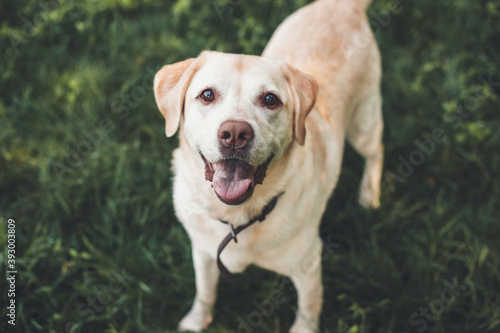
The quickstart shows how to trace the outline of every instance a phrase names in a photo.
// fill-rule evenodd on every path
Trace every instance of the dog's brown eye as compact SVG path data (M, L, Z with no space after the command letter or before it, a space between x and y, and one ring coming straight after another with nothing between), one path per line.
M211 89L207 89L203 91L200 96L201 99L206 102L211 102L215 99L215 95L213 91Z
M280 101L276 95L272 93L269 93L264 96L263 103L266 107L270 107L271 108L275 107L279 105Z

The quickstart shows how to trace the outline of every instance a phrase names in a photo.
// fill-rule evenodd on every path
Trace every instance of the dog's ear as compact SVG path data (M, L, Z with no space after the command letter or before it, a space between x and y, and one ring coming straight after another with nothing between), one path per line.
M295 140L297 141L299 145L304 145L306 132L305 123L306 118L314 105L316 98L318 87L317 82L310 76L300 71L292 66L288 65L291 76L291 88L294 100L294 116L293 123L294 121L293 131Z
M165 130L167 137L173 136L176 132L179 126L181 117L184 107L185 94L193 76L198 68L198 58L191 58L186 60L162 67L155 75L154 84L154 92L156 103L166 122L166 126Z

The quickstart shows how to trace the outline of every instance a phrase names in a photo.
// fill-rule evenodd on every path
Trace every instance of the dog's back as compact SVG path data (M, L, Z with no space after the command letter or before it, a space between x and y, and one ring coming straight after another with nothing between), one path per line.
M349 119L342 111L349 112L358 107L358 101L364 99L373 85L378 83L381 74L379 52L365 13L369 0L320 0L310 4L291 15L277 29L263 52L263 56L282 58L291 65L315 78L319 85L316 107L339 135L346 135L342 130L345 126L345 122ZM335 126L342 122L342 126Z

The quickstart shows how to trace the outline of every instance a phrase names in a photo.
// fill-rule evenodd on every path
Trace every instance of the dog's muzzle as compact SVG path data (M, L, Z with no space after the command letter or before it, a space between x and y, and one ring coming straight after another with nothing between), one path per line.
M212 182L212 186L217 197L224 203L230 205L242 205L253 193L255 185L262 184L266 174L267 168L274 155L272 155L262 164L256 167L249 164L244 160L235 158L225 159L215 164L210 163L200 152L200 154L205 164L205 179Z

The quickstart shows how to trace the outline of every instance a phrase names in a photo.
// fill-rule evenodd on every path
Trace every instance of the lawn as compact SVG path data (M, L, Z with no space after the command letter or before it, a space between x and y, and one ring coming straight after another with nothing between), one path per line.
M156 107L152 90L152 75L163 65L195 56L204 49L259 55L278 23L309 1L301 0L210 0L101 0L21 0L0 2L0 258L5 278L0 279L0 332L107 332L175 332L177 324L189 308L195 291L189 239L173 213L170 159L178 139L165 137L163 119ZM383 58L384 138L385 156L380 210L366 212L355 203L364 161L347 146L341 176L323 219L320 232L323 240L341 244L331 252L326 252L324 264L325 303L321 320L323 332L500 332L500 1L375 0L367 12ZM294 318L296 293L287 279L253 266L239 277L239 289L220 281L214 322L207 332L220 333L241 331L286 333ZM15 220L16 258L15 298L8 296L8 219ZM284 300L267 312L260 307L278 289ZM10 325L7 306L12 298L16 303L16 326Z

